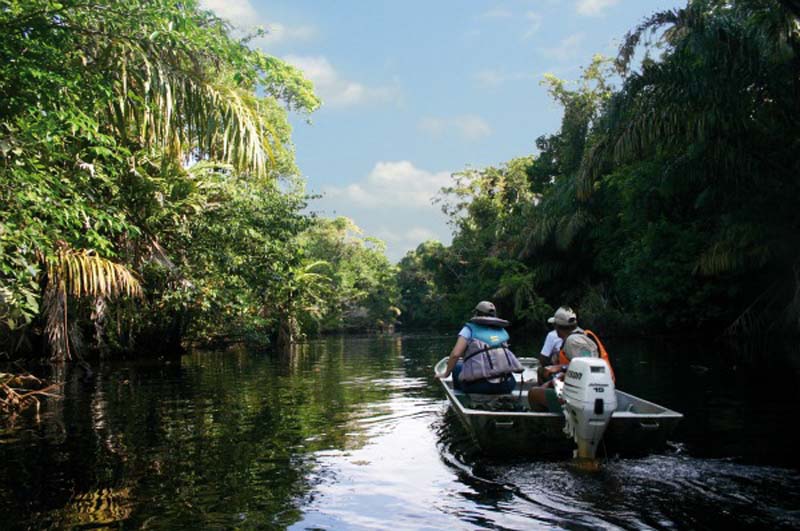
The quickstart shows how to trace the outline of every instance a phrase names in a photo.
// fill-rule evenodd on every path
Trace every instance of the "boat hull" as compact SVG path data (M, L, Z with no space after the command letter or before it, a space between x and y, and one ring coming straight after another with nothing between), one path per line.
M486 454L505 457L524 456L570 456L575 447L573 441L564 434L564 416L558 413L529 411L527 404L527 391L535 380L535 359L522 359L527 368L513 395L489 395L467 394L454 389L451 378L441 380L453 410L481 451ZM617 407L606 430L598 455L632 455L643 454L663 449L669 437L682 417L680 413L617 390Z

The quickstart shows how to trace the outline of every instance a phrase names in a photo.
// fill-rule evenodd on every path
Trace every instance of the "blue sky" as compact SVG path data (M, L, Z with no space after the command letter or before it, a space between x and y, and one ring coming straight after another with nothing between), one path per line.
M309 192L324 195L310 204L310 210L327 217L342 215L352 218L365 234L385 240L388 255L394 262L427 238L450 243L451 232L439 207L430 203L433 196L448 183L450 174L465 168L497 165L516 157L534 153L536 137L558 131L561 111L539 83L546 72L574 81L595 52L613 56L624 34L652 12L686 5L684 0L538 0L478 1L457 0L399 1L203 0L203 4L241 28L264 26L270 34L255 43L265 51L300 67L313 82L324 103L307 124L301 115L292 119L297 160Z

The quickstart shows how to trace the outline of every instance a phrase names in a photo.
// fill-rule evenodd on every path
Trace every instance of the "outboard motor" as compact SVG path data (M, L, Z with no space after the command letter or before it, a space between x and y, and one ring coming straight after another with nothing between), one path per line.
M577 445L576 457L594 459L598 445L617 406L615 388L608 364L601 358L581 357L572 360L568 367L563 384L558 386L566 420L564 431L567 436L574 438Z

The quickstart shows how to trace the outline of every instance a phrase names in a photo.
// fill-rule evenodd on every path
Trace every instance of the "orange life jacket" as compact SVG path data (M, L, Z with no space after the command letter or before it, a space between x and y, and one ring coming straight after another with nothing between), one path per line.
M609 367L612 379L615 383L615 375L607 352L604 346L596 334L590 330L583 330L583 334L590 338L598 347L599 354L601 359L605 360ZM567 357L564 351L564 346L567 342L565 337L559 354L559 364L564 365L568 365L570 361ZM581 333L576 331L575 333Z

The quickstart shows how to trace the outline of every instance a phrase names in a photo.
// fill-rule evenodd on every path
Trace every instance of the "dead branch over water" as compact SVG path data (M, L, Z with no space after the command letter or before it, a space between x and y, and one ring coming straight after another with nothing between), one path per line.
M50 384L28 373L19 374L5 373L0 372L0 416L7 416L12 417L34 406L38 418L41 404L40 398L62 398L57 394L53 393L59 389L60 384Z

